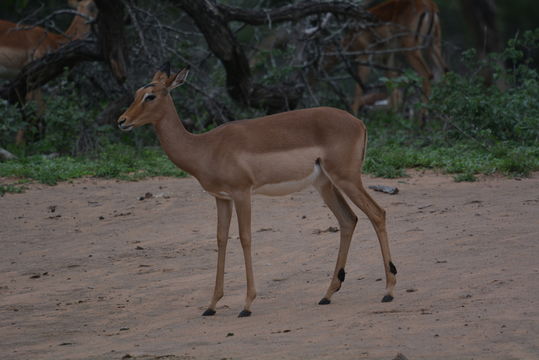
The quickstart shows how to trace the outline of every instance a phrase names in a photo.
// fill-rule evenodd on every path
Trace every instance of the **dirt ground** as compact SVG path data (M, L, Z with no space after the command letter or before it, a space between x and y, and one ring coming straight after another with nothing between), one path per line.
M216 215L214 200L192 179L157 178L138 182L86 179L54 186L32 185L24 194L7 194L0 199L0 359L13 359L392 359L400 352L410 359L539 359L539 173L525 180L490 177L474 183L455 183L450 176L412 172L412 177L394 180L365 177L365 185L395 185L401 190L396 196L372 192L374 198L387 210L392 257L398 269L396 296L392 303L379 302L384 294L383 267L378 243L368 219L355 208L360 218L348 259L346 281L327 307L316 305L327 289L336 259L339 234L325 230L337 223L314 189L281 198L255 197L253 220L254 269L258 295L250 318L237 318L245 295L245 275L235 219L232 224L225 279L225 294L214 317L200 317L212 294L217 254L215 237Z

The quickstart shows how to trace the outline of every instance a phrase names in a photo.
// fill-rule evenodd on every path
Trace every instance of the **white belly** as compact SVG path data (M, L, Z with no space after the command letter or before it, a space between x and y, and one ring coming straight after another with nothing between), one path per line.
M253 189L253 194L258 194L270 196L281 196L286 195L303 190L304 189L313 184L320 174L321 173L321 169L319 165L315 163L312 173L306 177L301 179L288 181L284 182L276 183L265 184Z

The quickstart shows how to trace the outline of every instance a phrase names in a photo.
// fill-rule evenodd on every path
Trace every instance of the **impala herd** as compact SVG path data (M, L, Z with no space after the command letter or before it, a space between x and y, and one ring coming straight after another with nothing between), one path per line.
M345 111L326 107L298 110L253 119L230 122L203 134L191 134L182 125L170 94L172 90L185 82L189 72L188 68L172 74L167 66L156 72L151 81L136 91L133 103L118 119L118 127L125 132L146 124L151 124L166 154L173 163L193 176L208 193L215 197L217 212L217 242L218 254L215 287L209 304L203 316L215 315L218 301L224 296L224 276L226 249L233 208L238 218L239 234L245 262L247 289L244 307L238 316L243 317L251 315L251 305L256 296L251 249L251 197L256 194L273 196L286 195L313 185L340 225L340 244L336 263L328 289L318 304L329 304L333 294L339 290L345 278L345 267L350 244L358 218L349 205L345 197L366 214L373 226L380 245L386 281L386 291L382 302L393 301L397 270L391 259L387 233L385 211L376 203L363 186L361 174L367 143L367 130L362 121ZM366 103L363 84L367 82L369 56L365 50L379 51L389 47L400 47L408 64L422 77L424 102L428 99L433 72L422 54L426 53L436 69L447 70L441 54L441 32L437 6L432 0L388 0L367 10L381 21L373 30L346 33L341 44L347 52L357 52L357 74L361 81L357 85L351 109L354 114ZM0 21L0 77L6 79L15 77L25 65L57 49L69 41L87 36L90 31L89 21L97 16L97 9L92 0L70 0L69 4L77 8L77 13L65 34L56 34L39 27L30 27L6 21Z

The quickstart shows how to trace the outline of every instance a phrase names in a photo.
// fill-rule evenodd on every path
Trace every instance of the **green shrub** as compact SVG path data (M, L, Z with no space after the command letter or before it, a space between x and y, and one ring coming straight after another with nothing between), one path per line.
M526 32L521 38L516 38L510 41L505 51L500 54L492 54L486 59L479 61L475 60L475 51L468 51L463 54L464 63L471 69L464 74L450 73L446 75L441 83L434 86L430 103L426 105L433 119L438 120L438 131L442 132L445 140L457 140L472 138L488 147L500 141L514 141L523 144L536 144L539 140L539 79L539 74L536 68L531 66L533 51L539 49L539 30ZM485 70L492 72L492 77L498 86L487 85L484 76ZM499 64L510 64L505 68Z
M462 173L464 174L459 174L455 176L454 177L455 182L474 182L477 180L474 174L472 173Z
M20 193L24 192L25 188L24 186L19 186L12 184L8 184L6 185L0 185L0 196L4 196L5 193Z

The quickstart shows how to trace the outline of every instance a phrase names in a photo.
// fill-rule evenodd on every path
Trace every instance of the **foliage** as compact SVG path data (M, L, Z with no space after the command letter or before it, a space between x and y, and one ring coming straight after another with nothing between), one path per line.
M434 85L432 98L428 105L429 120L425 129L419 129L414 121L396 113L373 111L366 115L370 138L365 170L377 176L398 177L405 175L405 169L415 167L437 169L456 174L455 181L475 181L478 173L490 174L497 172L512 176L529 176L531 172L539 170L539 78L538 70L532 66L532 56L539 48L539 30L525 33L509 42L507 48L500 54L492 54L486 60L477 60L473 51L463 53L463 61L470 70L464 74L450 73L445 76L443 81ZM484 75L491 73L498 86L486 84ZM394 80L388 80L390 87L397 82L407 81L407 76Z
M513 141L525 144L537 144L539 137L539 74L536 68L530 66L533 60L530 55L539 48L539 30L527 32L521 37L511 40L502 54L492 54L486 59L480 61L476 60L474 51L465 52L463 57L470 70L466 74L448 73L441 84L434 87L431 101L427 106L434 119L438 121L445 139L449 141L470 138L474 139L487 148L501 141ZM486 85L484 74L492 71L492 77L497 86Z
M126 180L137 180L152 176L167 176L184 177L185 173L173 165L165 156L160 149L148 148L137 150L132 146L118 144L106 146L102 152L96 158L86 157L78 157L64 156L52 158L38 155L34 155L16 160L11 160L0 164L0 177L15 177L32 179L52 186L58 182L88 176L94 176L108 178L116 178Z
M496 152L490 152L470 141L464 140L453 146L446 146L434 145L424 146L397 144L381 144L374 141L370 143L364 168L365 172L378 176L393 178L405 176L405 169L410 168L437 169L447 173L456 174L455 181L474 181L476 173L491 174L499 172L505 175L518 177L529 176L531 172L539 170L539 146L519 146L513 143L500 144Z
M5 193L20 193L24 192L25 188L24 186L19 186L12 184L8 184L6 185L0 185L0 196L4 196Z
M25 118L24 114L33 106L29 104L23 108L19 108L15 106L9 104L6 100L0 99L0 113L2 117L2 121L0 121L0 145L5 144L9 144L13 142L18 131L26 127L28 123L23 119Z

